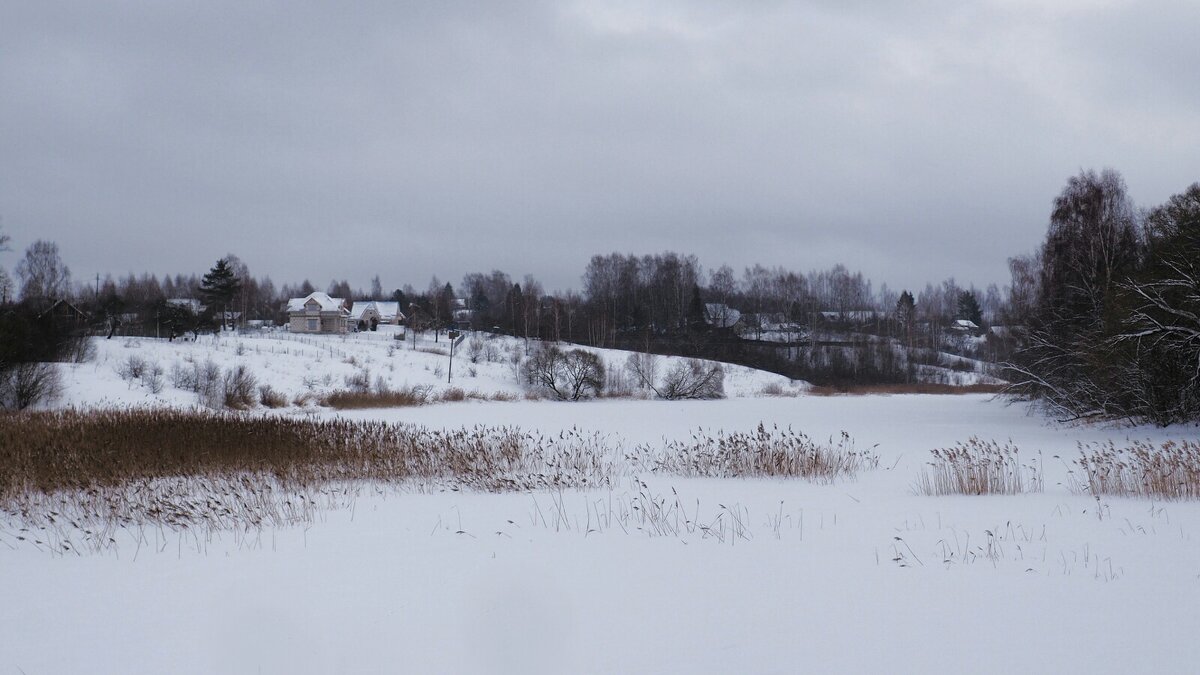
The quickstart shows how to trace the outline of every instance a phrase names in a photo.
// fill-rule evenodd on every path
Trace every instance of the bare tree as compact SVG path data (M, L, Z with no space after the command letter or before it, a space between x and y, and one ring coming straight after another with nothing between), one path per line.
M37 302L44 302L66 296L70 285L70 271L61 261L57 244L43 240L37 240L26 250L24 259L17 264L16 272L21 281L21 299Z
M580 349L565 351L551 345L545 345L538 349L524 362L523 371L527 383L534 387L553 394L557 399L574 401L597 395L603 390L605 379L605 369L599 357L593 353Z

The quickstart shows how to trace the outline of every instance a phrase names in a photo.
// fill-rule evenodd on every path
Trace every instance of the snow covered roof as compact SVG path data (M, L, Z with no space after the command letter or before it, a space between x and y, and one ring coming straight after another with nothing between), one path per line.
M350 310L350 317L354 320L360 320L368 310L373 309L378 315L380 321L389 322L404 318L404 315L400 311L398 302L392 301L360 301L354 303Z
M200 301L200 300L192 298L170 298L165 301L172 305L186 308L197 314L201 313L203 310L203 306Z
M733 326L740 320L741 316L740 311L729 307L722 303L705 303L705 319L708 324L720 328L728 328Z
M361 320L367 311L375 309L375 302L363 302L354 302L350 310L350 318L354 320Z
M964 330L976 330L980 327L972 321L964 319L959 319L954 321L954 327Z
M382 321L390 321L404 318L404 314L400 310L400 303L393 301L374 301L376 308L380 315Z
M331 298L327 293L317 291L303 298L293 298L288 301L287 310L289 313L305 311L306 306L311 302L315 301L318 305L321 312L334 312L342 310L345 304L345 300L340 298Z
M860 322L872 321L876 318L877 314L874 310L850 310L845 312L831 311L820 311L821 317L827 320L835 321L842 320Z

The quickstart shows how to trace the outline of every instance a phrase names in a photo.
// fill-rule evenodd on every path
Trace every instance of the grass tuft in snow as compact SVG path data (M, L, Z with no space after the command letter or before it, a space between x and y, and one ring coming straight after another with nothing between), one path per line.
M1003 445L995 441L986 441L973 437L965 442L960 442L950 448L932 450L934 460L919 478L914 492L924 495L941 495L960 494L964 495L1017 494L1043 491L1042 462L1021 464L1018 448L1011 441Z
M1086 478L1075 485L1075 489L1097 495L1127 496L1179 500L1200 498L1200 442L1178 441L1168 440L1157 446L1147 441L1134 441L1127 447L1118 450L1112 441L1079 446L1081 457L1075 461L1082 468Z
M800 477L816 482L830 482L843 477L853 477L859 470L877 468L879 459L873 452L855 450L850 436L843 431L838 440L822 444L799 432L774 426L769 429L761 423L754 432L710 435L702 431L694 433L689 442L674 441L667 444L662 452L656 454L643 445L638 453L654 470L686 476L723 477L750 477L773 476Z

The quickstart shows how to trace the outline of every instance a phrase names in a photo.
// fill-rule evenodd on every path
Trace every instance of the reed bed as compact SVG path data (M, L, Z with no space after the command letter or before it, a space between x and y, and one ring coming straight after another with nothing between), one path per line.
M1083 471L1084 478L1075 484L1075 489L1097 495L1143 497L1173 500L1200 499L1200 442L1169 441L1156 445L1148 441L1133 441L1128 446L1118 449L1113 442L1079 445L1081 457L1075 461Z
M799 477L815 482L829 483L840 478L852 478L862 469L878 468L878 455L868 451L855 450L852 439L844 431L837 440L831 439L823 445L802 433L774 426L769 429L760 423L754 432L720 433L714 436L702 431L695 432L689 441L674 441L667 443L661 452L655 452L647 446L641 446L635 453L635 461L656 471L686 476L719 477Z
M918 479L914 492L924 495L942 495L959 494L964 495L1017 494L1043 491L1044 486L1040 460L1022 464L1018 448L1010 441L1002 445L995 441L986 441L973 437L950 448L932 450L934 460Z
M606 486L617 473L616 454L601 437L573 430L551 438L506 427L478 427L450 431L366 421L318 420L223 413L201 414L169 410L130 410L0 415L0 506L21 528L46 530L70 525L98 546L113 527L154 525L175 528L231 529L310 522L315 512L348 502L360 486L386 484L422 489L466 489L494 492Z

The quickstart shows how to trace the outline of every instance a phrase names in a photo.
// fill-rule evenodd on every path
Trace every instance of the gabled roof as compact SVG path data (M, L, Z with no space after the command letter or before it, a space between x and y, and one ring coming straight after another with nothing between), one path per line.
M350 317L354 320L361 320L366 313L373 310L378 314L380 313L374 301L358 301L353 303L350 309Z
M63 299L58 299L37 315L41 317L56 311L61 312L65 310L66 313L72 314L83 320L88 320L88 314L77 307L73 304Z
M390 301L359 301L354 303L350 310L350 317L354 320L360 320L369 309L373 309L378 314L381 321L388 322L398 319L403 319L404 315L400 311L398 302Z
M312 301L315 301L319 306L321 312L332 312L344 310L345 300L340 298L331 298L327 293L317 291L303 298L293 298L288 301L287 310L289 313L305 311L306 306Z
M741 316L740 311L729 307L721 303L705 303L705 321L709 324L719 328L728 328L733 326L740 320Z
M406 318L400 309L400 303L393 301L374 301L376 308L380 315L382 320L387 321Z

